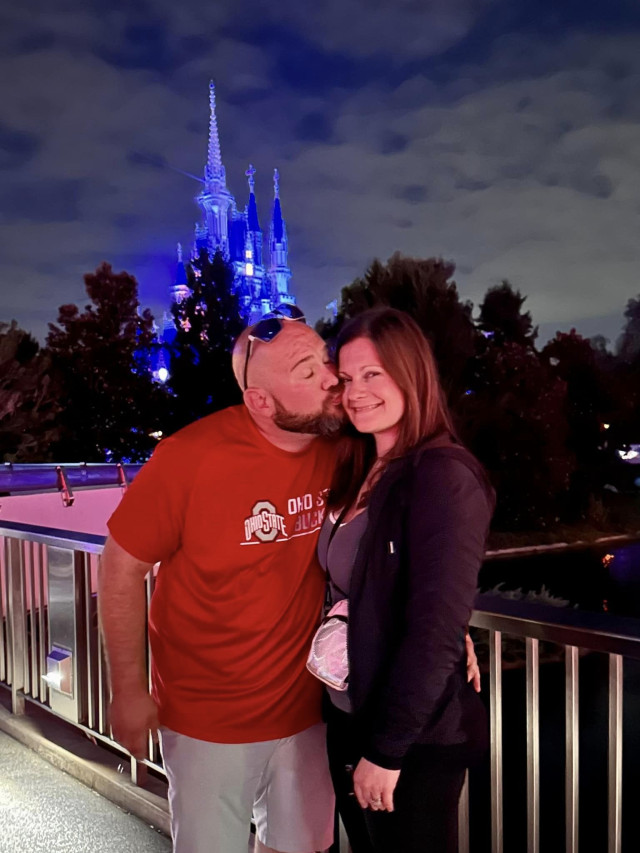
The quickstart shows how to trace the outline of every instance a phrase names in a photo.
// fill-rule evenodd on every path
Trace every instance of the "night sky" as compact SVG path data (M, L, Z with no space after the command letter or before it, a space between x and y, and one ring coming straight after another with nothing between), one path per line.
M208 80L216 79L220 133L228 186L243 207L248 193L243 171L254 163L262 228L268 233L273 167L280 168L283 211L288 223L294 294L312 321L375 256L386 259L393 251L455 260L460 293L478 305L487 287L506 278L522 290L544 340L560 328L617 338L626 301L640 292L640 3L636 0L351 0L248 2L241 0L30 0L4 5L0 17L0 321L14 318L41 338L63 302L86 302L81 276L104 260L137 276L143 302L158 315L167 304L177 241L190 246L199 212L193 200L200 184L176 170L202 176L207 150Z

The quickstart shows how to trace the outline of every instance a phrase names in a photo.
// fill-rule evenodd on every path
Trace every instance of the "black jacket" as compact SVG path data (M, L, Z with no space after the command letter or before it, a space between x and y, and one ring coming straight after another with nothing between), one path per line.
M485 550L486 538L494 503L493 492L479 463L468 451L457 445L441 446L428 443L402 459L391 462L370 495L368 525L357 554L350 585L349 614L350 698L365 741L364 756L380 766L398 770L406 753L413 744L463 745L471 739L478 719L485 720L482 702L467 682L464 637L476 594L477 576Z

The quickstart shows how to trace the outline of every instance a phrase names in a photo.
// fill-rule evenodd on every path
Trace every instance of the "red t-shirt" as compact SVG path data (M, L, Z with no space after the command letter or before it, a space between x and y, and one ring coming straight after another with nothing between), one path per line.
M324 581L315 553L334 461L332 445L319 437L303 452L291 453L276 448L260 434L243 405L219 412L191 425L161 443L128 490L107 524L114 540L137 559L160 564L149 616L152 663L153 696L159 704L161 724L194 738L223 743L255 742L290 736L320 721L321 684L306 671L306 658L321 612Z

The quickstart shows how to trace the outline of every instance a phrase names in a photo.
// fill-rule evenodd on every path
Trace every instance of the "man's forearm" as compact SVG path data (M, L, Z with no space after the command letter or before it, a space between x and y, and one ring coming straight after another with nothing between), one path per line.
M146 603L144 576L151 567L135 560L112 540L108 539L102 559L99 574L99 614L112 694L141 689L147 690L146 649L145 645Z

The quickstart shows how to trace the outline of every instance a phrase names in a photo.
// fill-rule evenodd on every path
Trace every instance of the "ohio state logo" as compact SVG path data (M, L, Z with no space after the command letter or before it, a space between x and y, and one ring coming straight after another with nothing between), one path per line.
M287 537L284 518L281 514L277 513L276 507L269 501L264 500L258 502L253 506L251 515L244 520L245 539L248 543L254 535L261 542L269 542L274 541L280 533L285 537Z

